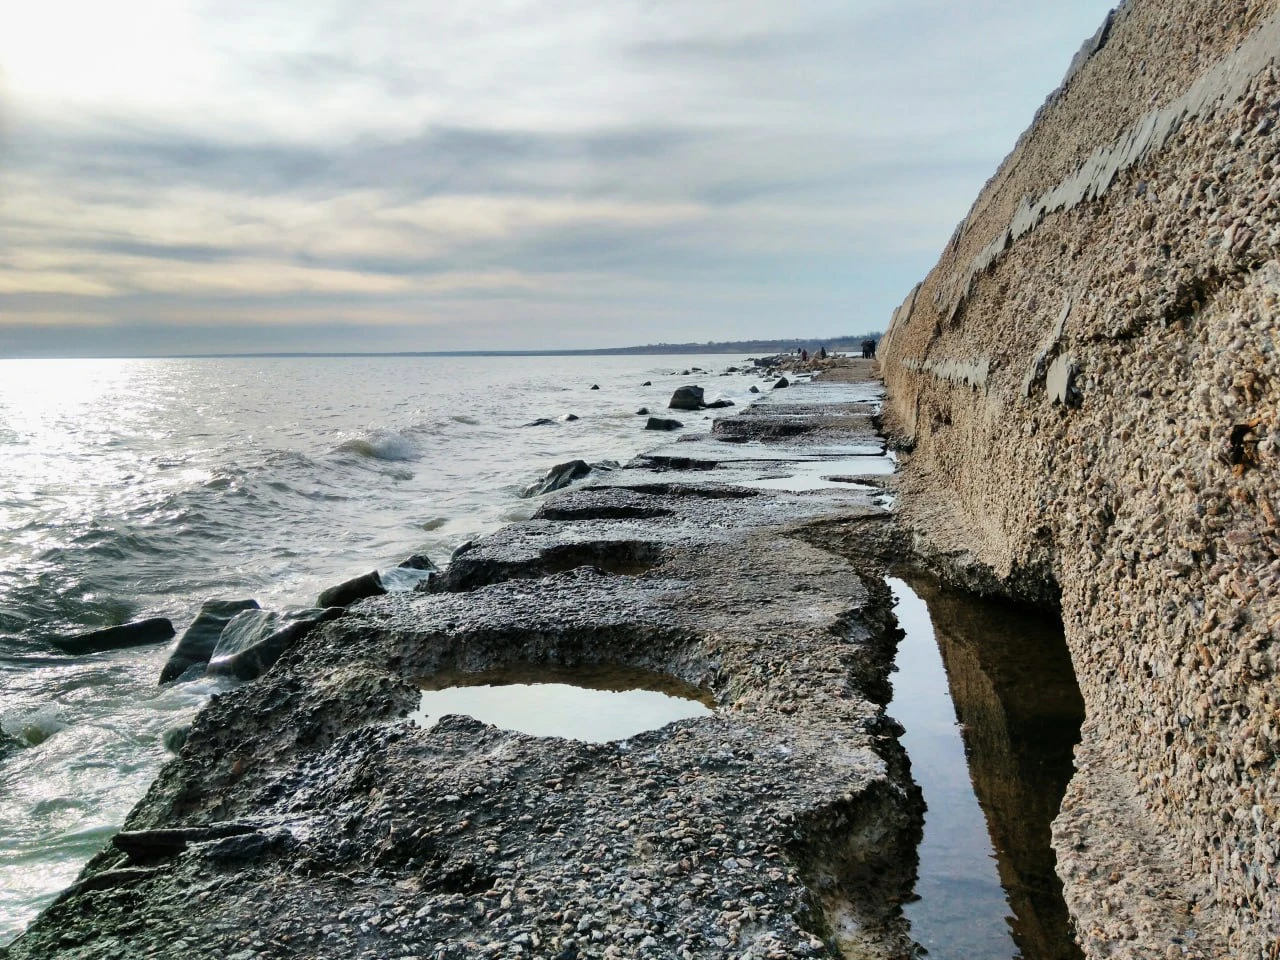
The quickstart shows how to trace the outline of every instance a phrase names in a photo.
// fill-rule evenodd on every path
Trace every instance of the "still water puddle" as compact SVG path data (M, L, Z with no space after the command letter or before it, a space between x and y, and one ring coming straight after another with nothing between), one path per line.
M799 462L788 465L785 469L769 470L766 476L740 481L738 485L751 488L775 490L786 492L807 492L835 488L867 491L878 489L872 485L861 483L861 478L890 475L896 470L896 462L890 456L867 456L835 460Z
M934 960L1006 960L1074 960L1081 956L1073 940L1050 845L1050 829L1072 771L1071 749L1078 739L1084 711L1059 624L1004 605L941 589L935 581L911 573L911 584L890 578L898 620L906 634L899 647L893 699L887 710L907 728L902 740L928 807L913 901L903 907L911 937Z
M658 729L676 721L711 716L715 704L708 693L668 675L617 667L564 668L529 666L482 673L442 673L418 682L424 688L419 708L410 718L422 727L432 727L443 717L457 713L497 727L542 737L554 737L597 743L624 740L646 731Z

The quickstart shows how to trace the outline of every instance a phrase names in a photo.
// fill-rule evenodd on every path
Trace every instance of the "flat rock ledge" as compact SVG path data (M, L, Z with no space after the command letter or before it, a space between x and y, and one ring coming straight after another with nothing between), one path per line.
M783 440L770 460L743 461L741 441L753 428L733 428L719 465L707 440L685 467L678 457L645 457L590 486L548 499L538 517L477 542L425 591L366 598L301 641L261 678L213 699L114 843L1 956L9 958L249 958L673 957L677 958L904 957L913 955L900 907L914 883L923 807L884 704L898 634L877 558L890 552L895 533L873 487L836 483L795 493L742 485L753 475L775 477L791 457L803 464L877 446L870 364L855 363L824 382L796 385L778 416L752 412L760 442ZM666 673L705 691L716 712L618 742L598 744L532 737L454 715L427 729L411 720L423 682L434 676L540 665L638 668ZM819 453L800 442L805 413L821 419ZM839 531L840 549L823 549L827 527Z

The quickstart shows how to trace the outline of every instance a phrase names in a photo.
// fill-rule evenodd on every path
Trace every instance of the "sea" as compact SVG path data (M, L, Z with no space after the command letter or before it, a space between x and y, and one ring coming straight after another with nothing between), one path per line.
M748 365L743 357L715 356L335 357L58 360L0 360L0 728L25 746L0 761L0 945L16 936L120 826L167 758L166 733L182 729L219 684L205 679L160 688L156 682L170 643L76 657L60 653L50 640L144 617L168 616L180 632L206 598L252 598L268 609L311 605L326 586L423 552L441 565L461 543L533 514L540 502L520 494L552 466L572 459L623 462L670 436L646 431L641 406L661 415L676 386L702 384L708 398L748 402L755 375L723 372ZM702 413L677 413L685 433L706 432L712 420Z

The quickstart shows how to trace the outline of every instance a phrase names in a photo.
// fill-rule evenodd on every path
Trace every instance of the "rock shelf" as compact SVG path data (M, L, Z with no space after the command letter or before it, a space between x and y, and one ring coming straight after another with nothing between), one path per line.
M911 891L922 806L884 705L896 642L891 597L878 571L894 537L890 516L874 501L879 489L845 484L805 493L745 490L732 482L785 463L827 458L828 450L881 452L868 404L877 395L868 363L857 362L820 382L793 384L775 416L762 408L745 417L761 427L734 435L767 444L768 459L742 457L743 443L671 444L696 449L698 469L682 468L660 452L547 501L537 517L478 541L425 590L365 598L294 646L262 677L214 699L198 716L183 747L126 822L127 844L110 847L90 863L81 879L2 955L12 960L39 957L560 957L830 957L855 948L865 957L905 957L912 949L899 906ZM595 744L531 737L454 716L425 729L412 722L421 678L523 666L633 668L667 674L708 693L717 711L620 742ZM805 415L822 418L810 445L775 424ZM840 552L822 548L827 525L839 525ZM862 550L847 549L854 527Z

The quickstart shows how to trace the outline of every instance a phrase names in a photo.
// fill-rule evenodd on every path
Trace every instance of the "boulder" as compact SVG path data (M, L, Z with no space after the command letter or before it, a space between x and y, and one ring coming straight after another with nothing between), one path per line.
M574 460L564 463L555 465L548 471L541 480L527 486L520 494L524 499L542 495L566 487L574 481L587 476L591 471L591 466L585 460Z
M205 672L211 676L230 676L242 680L252 680L266 672L282 654L321 623L335 618L345 612L341 606L288 612L283 614L261 610L246 610L236 615L224 628Z
M132 622L69 637L55 638L49 642L63 652L77 655L165 642L173 638L175 633L172 623L167 618L157 617Z
M669 409L684 410L701 410L704 405L704 390L700 386L686 385L676 389L668 405Z
M593 384L590 388L590 390L599 390L600 388L598 384Z
M197 616L183 633L162 669L159 680L160 684L176 681L189 671L199 668L202 673L216 647L223 629L236 615L246 610L260 609L256 600L210 600L203 603Z
M369 597L381 595L387 592L382 583L379 573L375 570L369 573L356 577L324 590L318 597L316 605L321 608L336 607L346 607L358 601Z
M565 422L572 422L577 421L581 418L578 415L570 413L565 416L564 419Z
M790 381L784 376L778 379L773 385L773 389L786 388L790 386Z
M682 428L684 424L678 420L665 418L653 417L649 417L645 427L646 430L670 431Z
M416 554L397 564L397 567L402 569L425 570L438 572L440 568L425 554Z
M749 392L756 394L760 393L760 389L757 385L753 385L749 388Z
M651 413L647 407L641 407L636 411L636 415L641 416L647 416Z
M735 406L735 404L732 400L724 399L720 399L713 402L705 404L705 409L721 409Z
M556 420L549 418L539 418L535 420L524 424L521 427L536 427L557 424Z
M649 381L645 381L642 385L643 386L651 386L653 382Z
M575 481L586 477L593 471L611 471L621 467L616 461L602 461L591 463L581 460L576 460L556 465L547 472L542 479L524 488L520 495L523 499L543 495L566 487Z

